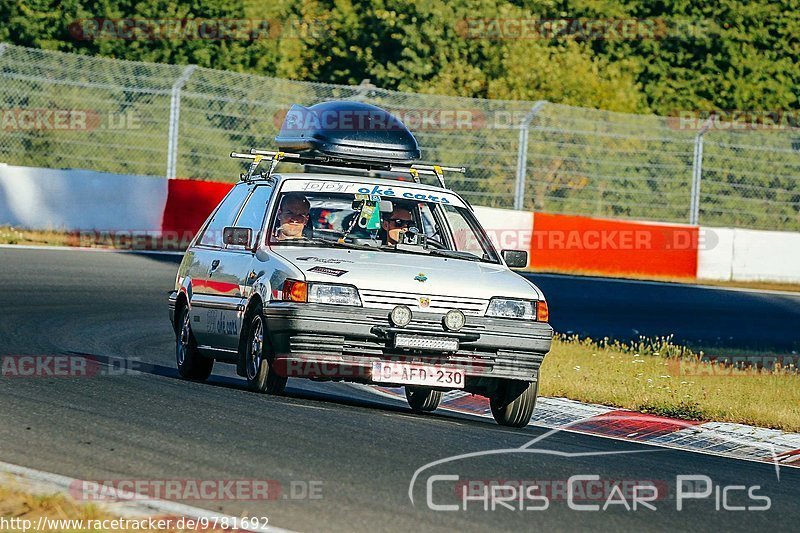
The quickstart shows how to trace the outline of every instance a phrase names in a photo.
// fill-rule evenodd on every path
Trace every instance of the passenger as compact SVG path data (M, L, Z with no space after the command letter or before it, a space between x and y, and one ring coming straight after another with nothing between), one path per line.
M288 193L282 198L277 215L277 219L280 225L276 231L276 238L278 241L302 239L304 237L303 233L309 218L310 204L307 198L301 193Z
M400 206L395 206L391 213L382 217L382 226L385 236L385 244L392 246L396 246L402 239L404 234L410 226L414 225L412 214L409 210Z

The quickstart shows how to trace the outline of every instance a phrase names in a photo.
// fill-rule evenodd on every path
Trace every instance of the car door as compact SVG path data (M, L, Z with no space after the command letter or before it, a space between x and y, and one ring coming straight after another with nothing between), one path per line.
M191 299L192 330L201 349L225 349L230 345L224 340L226 327L225 316L229 310L235 313L241 298L237 276L230 270L221 269L227 252L223 243L223 229L227 226L232 226L251 191L247 184L241 183L234 187L222 201L204 228L196 244L190 251L193 255L188 274L191 279L192 292Z
M213 330L213 341L215 346L229 350L237 350L241 328L244 308L251 293L256 276L251 274L251 268L257 243L260 241L264 225L267 206L272 194L273 188L271 184L258 184L251 187L244 206L232 226L247 228L251 229L251 239L247 246L239 245L226 245L219 258L219 262L211 277L215 282L210 287L215 290L214 296L219 302L227 304L224 308L220 308L209 318L216 321Z

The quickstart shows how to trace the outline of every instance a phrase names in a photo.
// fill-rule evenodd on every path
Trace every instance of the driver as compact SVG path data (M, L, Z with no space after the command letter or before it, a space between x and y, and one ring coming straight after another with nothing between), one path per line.
M411 212L407 209L396 205L391 213L382 217L382 227L385 233L386 241L386 245L395 246L402 240L403 236L410 226L414 225L413 218Z
M301 193L287 193L282 199L277 214L277 219L280 224L276 231L276 239L279 241L300 239L304 238L303 231L309 218L310 204L307 198Z

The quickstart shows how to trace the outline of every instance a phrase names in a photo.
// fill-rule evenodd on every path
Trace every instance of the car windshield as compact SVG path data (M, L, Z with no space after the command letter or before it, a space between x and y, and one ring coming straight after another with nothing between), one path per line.
M269 224L269 241L271 245L349 247L367 247L388 252L437 255L460 259L498 263L498 255L469 208L442 201L442 197L429 194L406 194L401 198L377 194L288 190L281 193Z

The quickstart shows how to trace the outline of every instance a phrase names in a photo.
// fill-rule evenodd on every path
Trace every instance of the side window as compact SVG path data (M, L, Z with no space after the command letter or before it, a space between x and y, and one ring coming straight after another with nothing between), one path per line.
M269 186L257 186L247 201L235 224L238 227L246 227L252 229L252 238L249 246L252 246L259 240L259 234L262 229L266 211L267 204L274 189Z
M232 226L242 204L248 193L248 188L245 186L235 186L229 193L222 202L214 216L206 228L199 242L200 245L218 247L222 247L222 235L224 227L228 226Z
M453 238L456 250L471 253L478 257L494 260L496 259L490 256L481 236L476 229L464 215L465 210L449 205L443 205L444 211L453 234Z
M442 244L442 238L434 215L428 203L420 203L420 215L423 233L430 239Z

